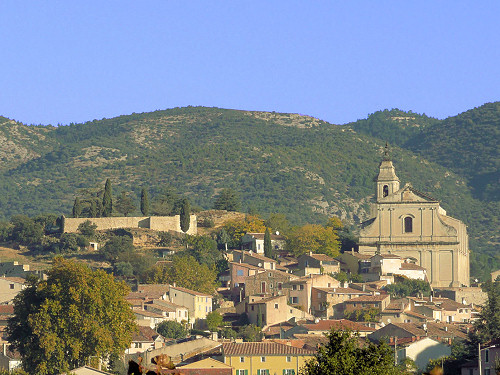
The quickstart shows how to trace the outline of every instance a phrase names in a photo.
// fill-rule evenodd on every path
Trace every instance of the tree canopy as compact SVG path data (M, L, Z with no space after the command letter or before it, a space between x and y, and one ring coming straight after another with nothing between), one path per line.
M329 225L325 227L317 224L307 224L301 227L296 227L291 230L288 236L286 246L287 249L297 256L304 254L310 251L314 253L322 253L333 257L338 255L340 247L339 238L335 229Z
M337 331L333 330L327 334L328 342L319 348L315 358L306 363L302 371L302 375L322 375L326 374L345 375L397 375L401 374L400 369L394 365L394 361L391 349L387 344L383 343L377 344L369 343L365 347L360 347L358 340L358 336L350 331Z
M125 299L129 289L125 284L115 281L113 277L101 270L93 271L88 266L56 257L46 280L30 279L27 287L14 298L14 316L9 321L7 329L9 342L21 354L23 367L29 373L45 375L62 373L85 364L91 356L106 358L111 355L119 355L130 345L131 335L136 328L134 315Z

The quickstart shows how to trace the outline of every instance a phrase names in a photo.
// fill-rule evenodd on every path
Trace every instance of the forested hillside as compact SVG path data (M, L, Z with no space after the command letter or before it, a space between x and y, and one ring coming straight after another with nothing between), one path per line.
M5 118L0 119L0 142L2 146L0 157L0 216L6 218L19 213L33 215L43 212L70 215L73 199L87 189L102 188L107 177L112 180L115 194L123 190L138 198L142 188L147 186L153 199L163 189L172 188L202 208L211 208L215 195L223 188L232 188L240 193L243 209L266 215L273 212L285 213L293 223L322 222L329 216L337 215L354 226L368 217L369 203L374 191L374 179L390 126L396 125L398 137L388 139L400 147L392 147L392 156L400 179L439 199L449 214L465 221L471 234L471 248L479 254L498 254L498 208L493 201L476 195L465 168L456 168L453 161L444 162L422 146L433 142L416 143L414 139L453 119L441 121L424 116L396 111L381 111L379 127L366 131L375 114L365 121L365 126L337 126L304 115L241 111L199 107L187 107L119 117L57 127L26 126ZM467 135L460 133L461 140L452 140L458 144L467 142ZM419 154L403 148L410 142ZM494 127L494 115L490 113L488 122ZM494 186L486 196L495 197ZM495 153L490 151L490 159L495 159ZM9 151L4 151L4 144L10 146ZM383 117L390 119L390 123L382 121ZM481 268L475 265L473 272Z

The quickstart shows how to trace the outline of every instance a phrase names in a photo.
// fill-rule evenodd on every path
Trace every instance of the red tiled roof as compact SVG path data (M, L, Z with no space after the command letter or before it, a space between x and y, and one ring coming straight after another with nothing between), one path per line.
M145 326L138 326L138 331L133 334L132 338L132 342L152 342L159 336L160 336L157 332L149 327Z
M148 317L157 318L162 318L164 317L160 314L155 313L150 311L144 310L133 310L133 312L137 315Z
M0 277L2 279L4 279L13 282L24 284L26 281L26 280L20 277L8 277L2 276L4 277Z
M313 287L313 289L316 289L322 291L326 293L337 294L358 294L362 295L363 294L367 295L371 295L371 292L367 291L364 291L364 292L360 290L347 287L347 288L338 287L336 288L329 288Z
M339 330L344 330L348 329L354 331L366 331L373 332L376 330L373 328L371 328L359 323L344 319L339 320L320 320L319 322L311 324L302 324L302 326L306 328L310 331L328 331L332 329Z
M274 355L308 355L312 356L317 352L292 346L280 344L273 342L248 342L244 343L223 343L223 356L238 356L253 355L257 356Z
M0 305L0 314L3 315L10 315L14 314L14 305Z
M325 254L315 253L311 254L306 254L306 255L311 257L314 259L321 261L336 261L336 259Z

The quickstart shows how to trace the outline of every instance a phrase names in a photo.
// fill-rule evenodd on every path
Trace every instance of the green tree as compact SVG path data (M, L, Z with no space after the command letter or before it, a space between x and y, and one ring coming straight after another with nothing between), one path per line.
M110 217L112 215L113 209L112 187L110 179L108 178L105 183L105 187L104 192L102 204L103 207L102 216L106 217Z
M141 192L140 207L141 211L144 216L149 216L150 208L149 196L148 191L146 188L142 188Z
M76 197L74 203L72 213L74 218L78 218L81 216L82 210L82 206L79 197Z
M112 276L101 270L93 271L88 266L56 257L46 280L31 278L26 288L14 298L14 316L9 320L7 330L9 343L22 355L22 366L28 373L44 375L63 373L87 363L90 357L99 357L105 359L112 355L119 355L131 344L131 335L136 328L135 317L125 297L130 289L123 283L116 282Z
M214 203L214 209L221 210L234 211L238 211L240 208L240 200L237 192L230 188L226 188L221 191L217 197Z
M239 332L238 333L238 337L240 337L246 342L257 342L262 340L263 335L260 327L257 326L252 324L248 324L240 328Z
M396 298L400 298L410 296L416 296L422 294L425 296L430 296L431 290L429 283L427 281L421 280L403 278L401 281L396 281L395 283L388 285L384 288L392 297Z
M13 226L10 222L4 221L0 221L0 241L7 241L11 238L12 234Z
M278 213L272 213L274 214L270 214L269 218L265 221L265 226L270 228L274 232L278 232L282 235L286 235L291 229L292 227L286 216L286 215Z
M394 365L393 355L390 347L384 343L377 344L369 343L361 348L358 339L358 335L354 334L350 331L337 331L333 330L327 334L328 342L319 348L314 358L306 363L302 370L302 374L307 375L322 375L326 374L345 375L397 375L401 374L400 369Z
M322 253L334 257L338 255L339 251L339 239L336 230L332 227L329 226L325 227L315 224L307 224L301 227L297 227L292 229L288 236L286 244L286 248L295 255L298 256L306 253L310 251L314 253Z
M476 330L479 340L484 343L492 340L496 340L500 339L500 281L489 281L482 284L483 291L487 293L488 297L486 302L483 306L477 320L473 323Z
M93 238L95 235L97 227L97 225L93 223L89 220L86 220L86 221L80 224L79 225L77 229L80 234L88 238Z
M205 264L212 268L216 265L217 262L223 258L222 253L218 250L217 246L217 242L211 238L207 236L196 235L196 236L187 235L186 240L188 248L188 252L201 264Z
M119 257L125 253L134 253L135 249L131 238L127 236L114 236L100 249L100 253L103 255L106 260L115 263L119 258Z
M274 258L274 251L271 240L271 237L269 229L267 227L264 236L264 253L266 257L270 258Z
M227 253L228 248L228 244L231 240L231 239L224 228L222 228L217 234L216 240L219 248L226 251Z
M17 242L23 245L31 245L40 243L43 237L44 233L44 229L42 224L36 222L32 219L24 215L16 215L11 218L11 222L13 226L12 231L12 239Z
M152 213L156 215L163 216L169 216L179 214L179 204L180 200L178 195L174 188L169 186L163 188L161 192L155 196L152 205Z
M206 323L208 328L211 332L215 332L221 326L223 322L223 318L221 314L215 311L211 311L213 312L208 313L206 317Z
M188 199L184 198L181 203L180 214L180 224L181 230L185 233L189 230L190 226L190 204Z
M188 335L188 331L183 324L179 323L175 321L162 321L157 327L157 332L166 338L177 339L184 338Z
M92 199L90 202L89 213L89 217L92 218L100 217L101 215L101 211L99 207L102 205L97 199Z
M115 207L117 211L121 213L126 217L129 213L133 212L136 208L135 204L133 200L130 196L130 195L123 191L122 191L118 198L117 199Z
M217 276L215 269L210 267L205 264L199 264L193 256L177 256L173 258L172 266L163 266L165 265L154 266L151 270L147 280L148 283L164 283L173 284L174 282L179 286L203 293L214 294L217 286L216 280Z
M116 262L113 268L114 274L118 276L121 276L130 277L134 275L134 269L130 262L125 262L121 261L123 262Z

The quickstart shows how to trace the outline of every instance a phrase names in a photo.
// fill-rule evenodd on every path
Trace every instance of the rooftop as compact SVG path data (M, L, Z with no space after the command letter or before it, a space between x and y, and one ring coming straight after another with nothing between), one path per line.
M366 331L373 332L376 330L373 328L371 328L359 323L344 319L339 320L320 320L318 323L304 324L301 325L306 328L310 331L330 331L332 328L336 330L346 330L346 329L354 331Z
M243 356L248 355L252 356L279 355L306 355L310 356L314 355L316 351L299 348L289 345L285 345L273 342L248 342L244 343L222 343L224 356Z
M195 291L186 288L174 286L170 286L170 289L172 289L186 293L193 295L207 297L212 297L211 295Z
M390 298L388 294L381 294L379 295L365 295L351 299L343 302L347 303L368 302L379 302L384 300L388 298Z

